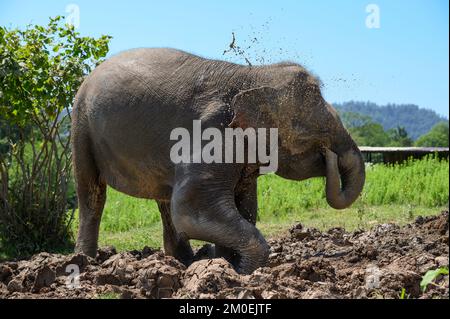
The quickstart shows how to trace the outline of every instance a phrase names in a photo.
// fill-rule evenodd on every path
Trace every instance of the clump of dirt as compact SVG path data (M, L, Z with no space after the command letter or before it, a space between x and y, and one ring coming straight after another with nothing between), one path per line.
M415 222L401 227L394 224L381 224L366 232L360 231L349 233L340 228L334 228L324 232L311 228L305 228L300 224L293 226L286 237L269 241L271 248L268 267L258 268L252 275L239 275L225 259L201 259L186 267L175 259L160 252L147 247L142 250L118 253L112 247L100 249L95 259L80 254L64 255L40 253L27 260L0 263L0 298L101 298L107 296L122 298L332 298L399 298L402 290L406 292L405 297L416 298L449 298L449 276L440 277L422 293L420 286L421 277L429 270L449 266L449 214L446 210L437 216L417 218ZM198 252L199 259L211 247L205 247Z

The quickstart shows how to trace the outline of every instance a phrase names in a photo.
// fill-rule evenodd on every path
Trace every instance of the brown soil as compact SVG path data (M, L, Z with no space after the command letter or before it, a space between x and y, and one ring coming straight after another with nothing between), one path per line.
M348 233L337 227L326 232L305 228L299 224L293 227L287 237L268 241L271 246L270 262L268 267L258 269L251 275L238 275L224 259L200 259L187 268L171 257L165 256L162 252L146 248L141 251L117 253L113 247L100 250L96 260L81 254L65 255L40 253L28 260L0 263L0 298L99 298L107 296L126 298L398 298L404 287L408 298L449 298L449 276L440 277L422 294L419 285L422 277L428 270L449 264L449 214L447 210L438 216L419 218L413 223L401 227L394 224L378 225L369 231ZM78 289L68 286L67 282L71 267L77 267L80 272ZM209 250L205 247L196 254L199 258Z

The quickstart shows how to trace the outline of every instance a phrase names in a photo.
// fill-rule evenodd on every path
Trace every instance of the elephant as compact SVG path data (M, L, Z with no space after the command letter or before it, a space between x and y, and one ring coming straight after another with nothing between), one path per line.
M257 181L262 163L174 163L169 155L175 141L169 139L172 129L180 127L192 131L193 121L200 120L203 127L217 128L220 132L228 128L278 128L278 168L275 173L282 178L299 181L314 177L325 177L325 193L328 204L335 209L343 209L351 205L361 193L365 179L364 161L357 146L343 125L336 111L322 96L320 80L299 64L288 62L257 66L249 66L204 58L179 50L167 48L140 48L122 52L104 61L87 76L77 92L72 111L71 142L79 212L79 227L75 250L90 256L96 255L101 217L105 202L107 185L120 192L135 197L156 200L160 211L163 228L163 245L165 253L189 265L195 256L188 240L195 239L213 243L215 256L227 258L239 273L247 274L268 263L269 245L255 225L257 218Z

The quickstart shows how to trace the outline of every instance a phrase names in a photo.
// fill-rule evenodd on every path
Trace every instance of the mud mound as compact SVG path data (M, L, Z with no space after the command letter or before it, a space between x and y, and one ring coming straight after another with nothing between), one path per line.
M414 223L401 227L394 224L381 224L366 232L360 231L349 233L340 228L334 228L324 232L304 227L300 224L294 226L287 237L270 240L271 252L268 266L256 270L252 275L239 275L225 259L201 259L186 267L173 258L165 255L160 251L145 248L141 251L117 253L114 248L100 249L96 259L80 254L64 255L40 253L28 260L0 263L0 298L100 298L109 296L124 298L343 298L398 298L403 288L410 298L449 298L449 287L448 276L440 278L422 294L419 285L422 277L428 270L448 265L449 251L448 239L449 229L449 214L446 210L437 216L416 219ZM206 247L199 251L198 256L205 256Z

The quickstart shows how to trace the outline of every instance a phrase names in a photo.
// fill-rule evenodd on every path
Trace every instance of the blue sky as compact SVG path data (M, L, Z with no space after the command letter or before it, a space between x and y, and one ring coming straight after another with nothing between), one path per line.
M434 110L448 118L449 94L449 5L447 0L343 0L339 1L321 0L263 1L259 0L221 1L149 1L95 0L53 1L49 0L33 1L14 1L0 0L0 25L14 27L34 23L42 24L47 22L49 16L66 15L67 4L76 4L79 9L79 30L83 35L96 36L106 33L113 36L110 48L110 55L133 47L174 47L207 57L245 63L242 58L223 53L231 40L231 33L235 31L237 44L245 47L249 61L269 63L288 60L301 63L320 77L324 83L324 95L329 102L339 102L353 100L372 101L380 104L393 103L411 103ZM376 4L380 11L380 28L367 28L366 23L367 16L366 7L370 3Z

